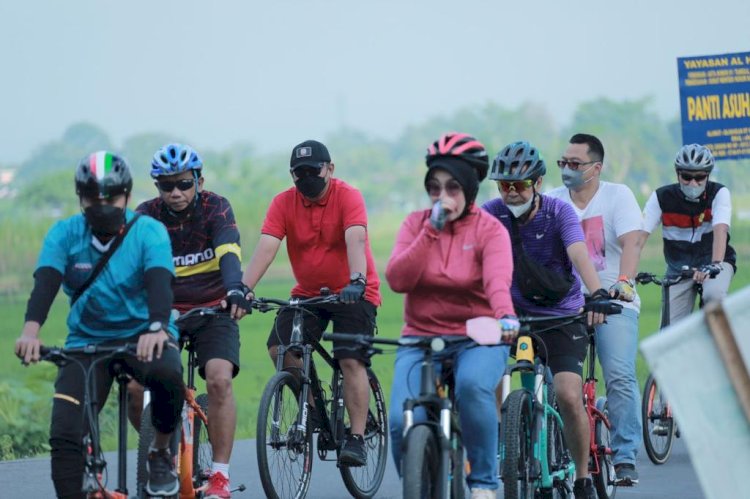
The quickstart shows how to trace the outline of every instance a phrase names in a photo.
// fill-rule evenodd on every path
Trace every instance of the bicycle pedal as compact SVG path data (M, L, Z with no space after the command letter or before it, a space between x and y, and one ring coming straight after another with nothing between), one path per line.
M243 492L246 490L246 486L243 484L241 484L239 485L233 489L230 490L230 493L239 492Z

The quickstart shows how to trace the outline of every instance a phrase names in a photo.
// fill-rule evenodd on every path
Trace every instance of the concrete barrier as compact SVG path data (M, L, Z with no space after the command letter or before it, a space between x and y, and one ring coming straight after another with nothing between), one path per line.
M709 498L737 498L750 497L750 377L747 370L750 365L750 286L730 295L721 303L712 304L643 341L641 350L652 372L669 400L705 495Z

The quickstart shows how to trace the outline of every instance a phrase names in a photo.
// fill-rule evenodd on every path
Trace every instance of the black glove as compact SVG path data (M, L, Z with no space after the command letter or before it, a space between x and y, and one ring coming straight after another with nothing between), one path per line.
M339 294L339 298L341 302L348 304L356 303L362 299L364 295L365 291L365 283L360 280L351 281L350 284L343 288Z
M611 307L610 296L606 289L600 288L590 295L584 307L585 311L590 312L606 314L608 313Z
M231 310L232 306L235 305L239 308L242 308L249 315L252 311L252 306L251 302L247 300L246 296L253 291L243 284L242 289L235 289L229 290L226 296L227 309Z

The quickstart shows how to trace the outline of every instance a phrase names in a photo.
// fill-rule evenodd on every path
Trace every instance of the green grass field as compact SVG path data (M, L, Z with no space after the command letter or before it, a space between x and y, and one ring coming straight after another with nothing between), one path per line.
M22 326L26 297L0 303L0 314L8 319L0 324L0 352L5 352L0 367L0 458L17 458L28 444L26 439L37 439L46 434L55 369L53 365L22 366L12 354L13 346ZM273 365L268 356L265 344L274 318L274 313L262 314L256 312L241 321L241 371L234 386L239 412L237 438L249 438L255 434L256 413L261 393L266 382L273 373ZM379 334L385 337L398 337L402 323L403 296L393 293L384 282L382 287L383 304L378 313ZM645 338L659 329L660 293L658 286L649 285L638 288L642 301L640 324L640 338ZM289 278L290 272L280 255L279 261L256 290L259 296L283 298L287 297L292 283ZM66 334L65 321L67 310L66 300L58 298L42 331L44 344L62 345ZM663 269L659 240L653 237L644 251L640 269L660 273ZM373 365L388 397L392 380L393 355L382 355L373 359ZM373 247L381 274L393 240L393 234L374 236ZM115 435L115 405L112 397L103 417L103 435ZM741 270L733 281L732 290L737 290L750 284L750 274ZM647 367L640 357L638 363L638 377L642 384L647 375ZM108 448L115 448L114 438L108 437L103 444ZM748 255L747 245L737 251L742 255ZM330 372L321 369L321 375L327 380Z

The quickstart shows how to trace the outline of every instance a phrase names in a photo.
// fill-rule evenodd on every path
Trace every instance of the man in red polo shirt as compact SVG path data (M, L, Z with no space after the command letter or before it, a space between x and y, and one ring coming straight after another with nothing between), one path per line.
M291 292L292 297L310 297L319 295L323 286L340 295L342 304L327 304L309 308L315 315L305 313L305 332L319 337L332 320L334 332L353 332L373 335L375 328L376 308L381 302L379 283L367 235L367 217L364 199L358 190L333 176L334 166L326 146L310 139L294 147L290 162L290 172L295 186L275 196L266 214L260 239L242 280L252 291L274 259L283 239L287 237L287 251L296 283ZM336 350L334 355L342 368L344 380L344 398L351 422L351 434L339 455L339 465L362 466L367 462L363 437L369 401L369 387L366 369L370 360L358 351ZM279 313L267 343L272 360L276 359L277 345L289 343L294 310ZM291 363L297 359L286 359Z

